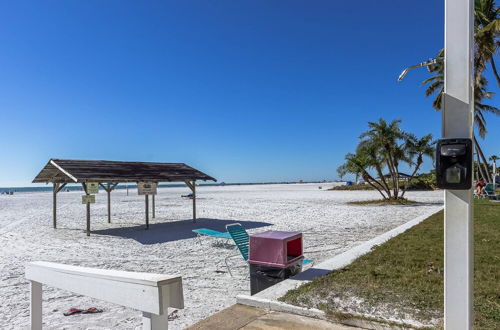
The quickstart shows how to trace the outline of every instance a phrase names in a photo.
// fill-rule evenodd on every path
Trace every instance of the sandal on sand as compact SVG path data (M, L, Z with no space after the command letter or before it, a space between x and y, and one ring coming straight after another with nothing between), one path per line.
M91 307L84 311L82 311L82 314L99 313L104 312L102 311L104 310L93 307Z
M69 316L75 314L82 313L83 311L83 310L75 308L72 308L70 309L66 312L63 313L64 316Z

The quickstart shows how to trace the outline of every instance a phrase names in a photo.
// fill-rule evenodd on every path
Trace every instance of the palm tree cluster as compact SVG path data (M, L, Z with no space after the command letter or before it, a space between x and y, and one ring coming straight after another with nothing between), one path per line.
M492 161L493 165L493 176L495 177L497 174L497 166L496 161L500 159L500 157L496 155L491 155L493 156L490 156L489 160Z
M428 157L433 158L435 153L434 142L431 134L419 138L412 134L403 131L400 126L401 120L394 120L389 123L382 118L377 122L368 122L369 130L360 135L360 141L355 152L347 154L345 158L346 162L337 169L339 176L342 177L347 174L360 175L365 181L382 195L383 199L389 200L394 200L403 199L407 187L401 187L400 182L400 165L404 163L412 169L410 180L416 175L424 161L424 157ZM389 174L384 174L385 170Z
M487 128L485 114L490 113L496 115L500 115L500 109L484 102L493 99L494 93L487 90L488 80L484 77L484 73L489 66L491 69L499 87L500 87L500 78L496 67L495 58L498 54L500 43L500 8L496 6L494 0L475 0L475 28L474 37L475 41L474 54L474 121L476 129L480 137L484 139L487 132ZM437 112L442 109L442 102L444 87L444 51L443 49L438 52L436 59L436 63L429 66L429 72L433 75L421 83L428 86L425 92L426 96L436 95L432 105ZM487 168L487 161L475 135L473 136L474 143L481 176L489 182L493 181Z

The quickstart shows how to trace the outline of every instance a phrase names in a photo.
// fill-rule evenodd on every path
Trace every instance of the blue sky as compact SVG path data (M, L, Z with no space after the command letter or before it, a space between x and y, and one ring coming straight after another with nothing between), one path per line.
M414 1L362 0L357 2L333 1L237 1L231 0L207 1L14 1L0 0L0 186L27 186L49 158L99 159L185 162L225 182L245 182L334 179L345 154L353 150L367 122L381 118L403 120L403 128L420 135L431 133L440 136L440 114L435 113L420 83L427 75L425 70L411 72L402 84L395 80L404 67L432 57L443 44L443 1L427 0ZM490 132L484 144L485 154L500 153L499 118L488 117Z

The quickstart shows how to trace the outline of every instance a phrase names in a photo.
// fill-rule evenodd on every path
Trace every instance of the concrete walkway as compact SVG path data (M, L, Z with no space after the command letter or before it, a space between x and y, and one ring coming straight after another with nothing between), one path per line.
M277 330L282 329L305 330L313 329L324 330L353 330L359 328L350 327L331 323L327 321L291 314L271 311L239 304L236 304L224 310L185 329L188 330L206 330L210 329L225 330L235 330L239 329L246 330Z

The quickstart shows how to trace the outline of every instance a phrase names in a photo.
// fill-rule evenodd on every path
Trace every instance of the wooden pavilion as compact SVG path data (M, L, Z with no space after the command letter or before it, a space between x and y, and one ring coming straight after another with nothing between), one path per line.
M193 197L193 220L196 221L196 180L211 181L216 181L216 179L183 163L132 162L124 161L82 160L50 159L33 181L33 183L53 183L53 228L57 227L57 193L63 189L67 184L73 183L82 184L85 193L89 195L87 183L97 183L107 192L108 222L111 223L111 193L119 183L144 182L152 183L169 182L183 182L191 189ZM145 194L145 211L146 229L149 228L149 195ZM90 236L90 203L87 203L87 236ZM153 219L155 216L155 198L153 193L152 199Z

